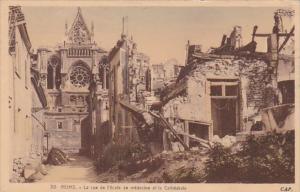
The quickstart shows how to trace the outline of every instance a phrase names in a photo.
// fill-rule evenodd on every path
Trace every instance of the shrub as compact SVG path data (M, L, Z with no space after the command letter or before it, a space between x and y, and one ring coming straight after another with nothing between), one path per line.
M229 148L225 148L224 146L219 143L216 143L212 149L209 156L209 160L207 161L206 168L207 178L206 178L208 182L228 183L237 182L239 177L240 178L242 174L244 165L242 161L242 159L239 154L233 154Z
M272 132L260 137L249 136L242 146L241 150L232 153L231 149L225 148L221 144L216 144L211 151L206 166L207 182L214 182L222 183L231 182L258 183L290 183L294 182L295 169L294 164L295 153L294 152L294 131L290 131L284 134Z
M162 176L162 182L167 183L198 183L203 181L203 175L201 171L196 169L195 167L182 167L170 172L164 172Z
M104 149L102 154L97 159L95 163L96 168L98 172L102 172L106 171L114 166L118 165L124 162L136 161L148 157L150 154L150 152L146 146L138 143L132 143L123 145L119 144L115 144L109 143Z

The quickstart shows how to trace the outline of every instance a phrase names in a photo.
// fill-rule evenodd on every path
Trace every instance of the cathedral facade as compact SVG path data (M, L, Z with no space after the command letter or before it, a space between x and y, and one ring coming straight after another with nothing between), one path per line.
M54 48L39 48L37 51L37 62L35 67L41 75L41 83L46 93L48 104L48 108L45 114L45 120L49 138L48 148L57 147L67 152L77 152L81 149L82 143L82 133L86 131L82 120L88 116L88 106L90 101L89 94L89 89L91 81L99 83L101 88L106 89L106 82L103 78L104 69L103 67L107 53L105 50L97 46L93 39L93 23L90 28L85 24L80 7L78 9L77 14L71 26L66 26L65 40L59 44Z

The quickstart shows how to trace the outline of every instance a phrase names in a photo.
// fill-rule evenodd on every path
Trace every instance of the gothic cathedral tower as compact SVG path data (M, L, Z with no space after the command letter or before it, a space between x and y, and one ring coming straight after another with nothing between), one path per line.
M46 92L48 104L48 109L45 114L46 120L46 126L49 133L49 148L53 147L57 147L67 152L77 152L81 147L81 135L84 130L82 130L82 120L88 116L89 88L91 82L100 81L101 77L101 67L106 58L107 52L96 45L93 39L93 23L90 30L84 21L80 7L78 9L77 14L70 28L66 25L65 40L54 48L39 48L37 52L38 56L37 69L41 75L41 83ZM106 86L101 82L104 90Z

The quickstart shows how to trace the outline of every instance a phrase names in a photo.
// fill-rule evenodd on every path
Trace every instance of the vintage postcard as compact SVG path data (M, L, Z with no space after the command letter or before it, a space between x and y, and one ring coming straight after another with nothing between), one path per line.
M81 191L85 192L114 191L164 191L169 192L212 191L299 192L299 12L299 2L293 1L198 1L1 1L1 8L1 140L1 192L22 191Z

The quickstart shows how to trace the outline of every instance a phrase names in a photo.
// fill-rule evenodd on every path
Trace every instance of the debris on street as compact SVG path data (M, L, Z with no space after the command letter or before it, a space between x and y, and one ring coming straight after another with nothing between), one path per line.
M68 156L61 150L57 148L55 148L53 147L50 151L48 155L47 162L48 164L55 165L60 165L68 162Z

